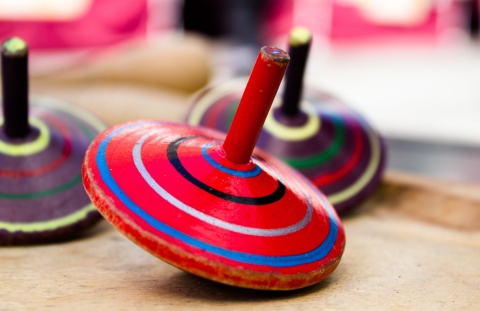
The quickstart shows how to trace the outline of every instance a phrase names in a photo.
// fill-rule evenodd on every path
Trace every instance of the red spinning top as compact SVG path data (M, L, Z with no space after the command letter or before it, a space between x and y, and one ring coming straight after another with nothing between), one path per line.
M252 151L289 61L288 54L276 48L264 47L260 52L230 130L222 145L223 135L213 130L163 122L133 122L111 128L97 137L87 151L83 168L84 184L91 198L102 214L129 238L156 256L177 267L197 275L226 284L257 289L290 290L314 284L328 276L338 265L344 248L345 240L343 228L332 206L317 189L292 169L261 151Z

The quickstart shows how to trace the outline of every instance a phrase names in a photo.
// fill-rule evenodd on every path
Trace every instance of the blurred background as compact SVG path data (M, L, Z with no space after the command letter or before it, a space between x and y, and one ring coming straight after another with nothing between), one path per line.
M0 40L18 35L30 44L31 91L62 98L84 107L99 115L110 125L139 118L154 118L181 121L188 109L192 95L203 87L241 75L248 75L260 46L273 45L287 50L287 34L293 26L305 26L313 32L313 44L305 78L306 84L341 98L370 121L387 139L389 150L389 168L452 181L480 182L480 89L479 0L179 0L0 0Z

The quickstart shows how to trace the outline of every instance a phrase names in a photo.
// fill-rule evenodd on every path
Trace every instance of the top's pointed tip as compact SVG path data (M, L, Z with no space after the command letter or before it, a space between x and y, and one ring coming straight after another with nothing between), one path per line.
M15 57L22 57L26 55L28 51L28 46L25 41L20 38L16 37L12 37L12 38L5 40L2 44L2 54L6 56Z

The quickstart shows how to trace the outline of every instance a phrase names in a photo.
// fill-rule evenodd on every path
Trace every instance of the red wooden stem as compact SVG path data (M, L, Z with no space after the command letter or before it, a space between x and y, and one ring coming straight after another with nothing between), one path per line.
M228 159L235 163L240 164L248 163L264 123L290 60L289 55L283 50L273 47L263 47L260 51L251 74L230 128L226 138L223 144L223 148Z

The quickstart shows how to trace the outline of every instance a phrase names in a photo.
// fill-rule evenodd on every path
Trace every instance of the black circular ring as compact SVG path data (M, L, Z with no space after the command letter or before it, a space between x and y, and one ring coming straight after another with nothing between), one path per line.
M178 156L178 149L181 143L194 138L198 138L200 136L189 136L187 137L182 137L170 143L167 148L167 156L169 161L176 170L179 173L186 179L196 186L209 193L224 200L236 203L251 205L264 205L273 203L279 201L284 195L286 191L285 185L278 179L278 185L275 191L268 195L260 197L245 197L228 194L213 188L202 182L189 173L182 164Z

